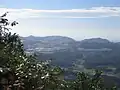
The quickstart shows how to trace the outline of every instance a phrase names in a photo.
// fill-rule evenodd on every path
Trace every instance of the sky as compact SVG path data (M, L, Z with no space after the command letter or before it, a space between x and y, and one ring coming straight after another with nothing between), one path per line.
M9 12L7 16L7 17L10 21L14 21L14 20L18 21L19 24L13 28L12 32L18 33L21 36L27 36L31 35L38 36L51 36L53 35L58 36L56 35L63 36L67 36L72 38L76 40L81 40L91 38L95 38L99 37L108 39L114 41L120 41L120 0L0 0L0 13L2 14L8 11Z

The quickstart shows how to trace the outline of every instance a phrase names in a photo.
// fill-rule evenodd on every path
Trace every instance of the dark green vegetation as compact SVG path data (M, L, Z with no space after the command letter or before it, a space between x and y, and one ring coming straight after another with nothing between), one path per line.
M77 73L75 79L71 80L65 80L64 77L64 70L58 67L52 66L50 65L48 61L42 61L38 59L33 55L28 55L26 54L22 43L18 35L16 34L11 34L11 33L7 27L8 26L13 26L19 23L15 22L11 23L5 18L6 14L4 14L4 15L0 17L0 68L1 66L0 73L0 90L2 90L2 89L4 85L4 88L12 88L12 90L116 90L116 87L108 86L112 88L107 89L104 83L104 81L101 77L101 73L100 71L96 71L94 75L90 76L82 72ZM67 57L66 59L68 59ZM9 89L5 89L7 90Z

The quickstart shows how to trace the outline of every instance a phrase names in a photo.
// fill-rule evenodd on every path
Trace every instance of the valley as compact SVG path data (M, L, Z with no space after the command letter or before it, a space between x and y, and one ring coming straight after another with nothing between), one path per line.
M80 41L75 41L74 39L67 37L60 36L56 36L40 37L30 36L28 37L22 37L22 40L24 44L24 47L26 51L26 53L31 54L35 53L39 59L40 60L50 60L52 65L57 65L65 69L66 72L69 72L69 76L67 73L67 77L71 76L71 74L81 71L82 72L88 73L90 75L94 74L95 69L103 71L103 75L120 79L120 64L119 66L120 60L120 54L119 56L120 50L120 45L118 41L118 43L112 42L106 39L98 38L87 39Z

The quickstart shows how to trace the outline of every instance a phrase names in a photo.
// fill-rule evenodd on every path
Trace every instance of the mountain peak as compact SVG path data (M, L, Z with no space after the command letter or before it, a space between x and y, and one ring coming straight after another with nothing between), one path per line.
M106 39L100 38L91 38L89 39L85 39L80 42L82 42L95 43L109 43L110 41Z

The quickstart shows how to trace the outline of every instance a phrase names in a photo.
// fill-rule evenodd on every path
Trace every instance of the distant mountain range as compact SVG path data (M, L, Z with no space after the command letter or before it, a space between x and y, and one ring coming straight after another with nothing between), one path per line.
M52 64L57 65L58 65L64 68L69 72L69 71L73 73L74 72L81 71L89 73L89 74L93 72L92 70L97 69L104 71L104 75L111 76L109 77L119 78L120 80L120 64L119 66L120 60L120 42L115 43L108 40L107 39L97 38L86 39L81 41L77 41L73 39L68 37L58 36L37 37L34 36L30 36L26 37L21 37L22 40L24 44L24 48L25 48L27 54L31 54L36 53L36 54L40 60L52 60ZM115 79L114 79L115 81L117 80ZM69 69L70 67L70 71Z
M110 42L109 40L100 38L95 38L87 39L80 41L76 41L73 39L68 37L58 36L53 36L41 37L29 36L27 37L21 37L22 40L24 44L24 47L26 51L26 53L30 54L35 53L39 53L43 55L44 57L41 56L42 59L47 59L54 58L57 63L64 66L64 61L65 63L67 58L68 60L69 58L69 62L68 61L67 62L66 66L71 65L72 65L72 63L78 59L81 59L81 55L83 56L85 60L85 64L83 64L87 67L95 67L102 64L103 65L105 65L110 64L108 65L118 64L120 57L119 52L120 54L120 43L118 42L119 43Z
M109 50L116 46L118 47L120 44L120 43L115 43L108 41L110 40L99 38L95 38L87 39L80 41L76 41L73 39L68 37L58 36L53 36L41 37L29 36L27 37L21 37L22 41L23 39L24 46L27 51L36 52L36 51L41 52L45 52L43 53L47 52L45 53L54 52L60 50L77 50L75 49L84 50L94 50L94 49L99 51L99 49L105 50Z

